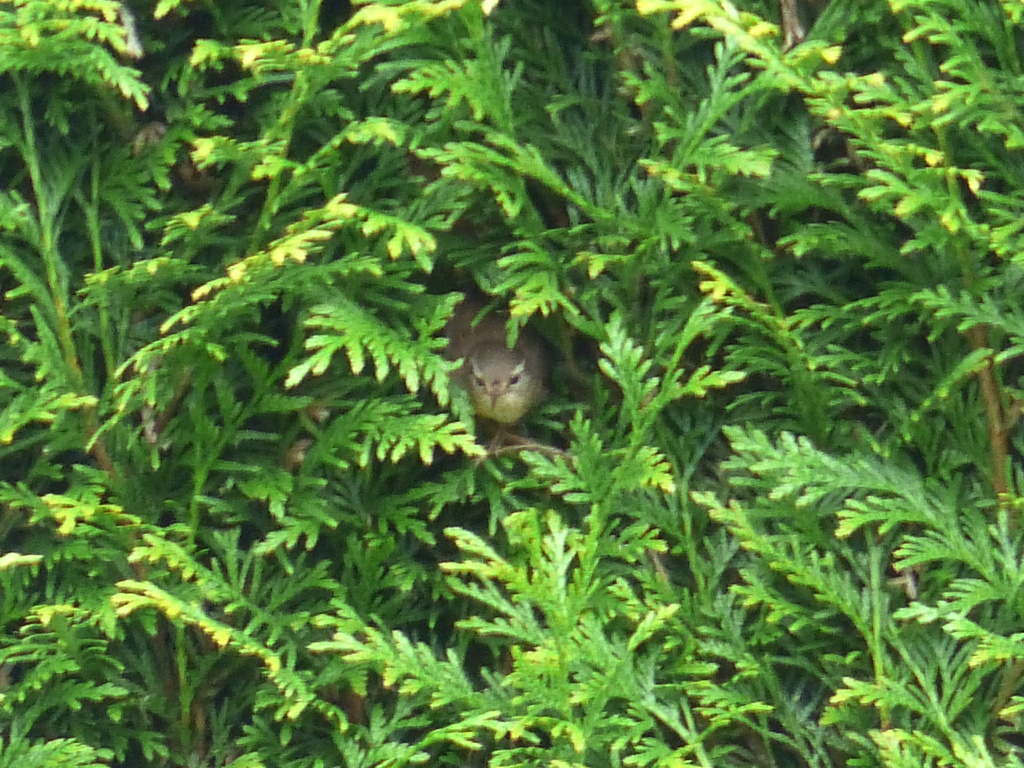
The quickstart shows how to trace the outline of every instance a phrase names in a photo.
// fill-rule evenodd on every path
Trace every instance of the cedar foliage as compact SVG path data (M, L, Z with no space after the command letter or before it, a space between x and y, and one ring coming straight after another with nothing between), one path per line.
M1022 91L1023 8L1017 0L819 0L795 6L806 35L766 0L478 0L130 2L139 38L120 4L109 0L10 0L0 5L0 270L3 336L0 408L0 767L63 766L787 766L1021 766L1024 575L1019 517L1024 189ZM461 293L473 288L510 309L510 333L529 320L545 338L555 363L550 396L520 431L550 448L485 452L489 437L449 385L439 332Z

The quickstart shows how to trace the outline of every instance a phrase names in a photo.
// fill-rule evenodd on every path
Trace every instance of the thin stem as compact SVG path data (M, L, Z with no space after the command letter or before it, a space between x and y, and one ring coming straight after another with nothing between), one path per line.
M23 79L14 77L22 115L22 126L25 143L24 154L36 201L39 227L37 244L43 261L50 301L55 333L70 381L70 390L82 395L87 394L87 388L78 355L68 314L67 303L59 274L60 255L56 246L55 222L57 203L51 199L51 190L43 176L37 147L29 93ZM100 468L112 476L116 474L113 462L102 440L95 438L99 428L95 405L85 405L83 409L87 435L86 444Z

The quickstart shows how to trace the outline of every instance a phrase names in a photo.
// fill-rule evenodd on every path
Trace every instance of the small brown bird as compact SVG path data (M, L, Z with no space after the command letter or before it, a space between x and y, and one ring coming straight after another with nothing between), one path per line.
M445 330L449 343L447 355L450 359L464 359L463 365L453 376L453 380L466 390L478 416L506 425L517 422L535 405L543 399L547 367L544 352L540 343L524 328L513 348L508 347L505 321L500 315L493 313L484 316L474 323L484 306L482 302L467 299L458 305Z

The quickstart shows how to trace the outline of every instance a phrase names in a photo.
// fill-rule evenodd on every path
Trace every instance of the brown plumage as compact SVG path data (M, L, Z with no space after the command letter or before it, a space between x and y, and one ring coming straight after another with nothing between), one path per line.
M482 302L467 299L458 305L444 331L449 341L447 356L451 359L464 358L464 364L453 376L453 380L466 390L478 416L503 424L511 424L518 421L543 398L547 366L542 346L526 329L522 330L514 347L508 348L505 317L494 311L473 322L485 306Z

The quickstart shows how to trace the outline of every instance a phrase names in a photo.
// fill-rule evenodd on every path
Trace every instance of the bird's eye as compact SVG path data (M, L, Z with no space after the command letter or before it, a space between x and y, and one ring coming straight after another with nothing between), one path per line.
M485 383L483 378L479 376L474 376L474 383L479 387L483 387Z
M515 385L519 383L521 377L518 373L509 378L509 385Z

